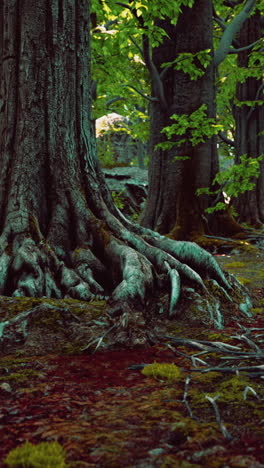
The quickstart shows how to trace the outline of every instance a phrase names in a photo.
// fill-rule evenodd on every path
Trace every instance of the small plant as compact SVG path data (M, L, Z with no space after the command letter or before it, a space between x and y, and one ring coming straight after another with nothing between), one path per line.
M154 362L154 363L147 365L142 369L142 373L146 376L160 378L158 377L163 378L169 380L175 380L179 378L181 373L180 370L175 364L171 363L160 363Z
M66 454L62 446L57 442L44 442L34 445L27 441L22 445L17 447L9 452L4 461L7 466L11 468L66 468L65 458Z
M122 196L124 189L119 192L113 191L111 192L113 199L114 202L117 208L119 208L121 210L123 209L125 205L124 204L124 200Z

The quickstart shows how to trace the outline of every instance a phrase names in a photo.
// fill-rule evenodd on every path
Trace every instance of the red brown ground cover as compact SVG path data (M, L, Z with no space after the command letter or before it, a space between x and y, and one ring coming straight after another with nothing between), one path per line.
M254 376L254 372L239 372L239 379L242 383L236 386L235 373L217 372L204 373L195 371L194 362L189 357L199 352L188 345L176 344L167 340L167 344L163 343L146 349L103 351L92 354L84 353L76 355L51 355L31 357L9 355L1 357L0 420L0 466L4 467L3 457L13 448L27 440L33 443L57 440L66 448L68 465L75 467L193 467L198 466L213 467L246 467L257 468L264 467L263 408L263 380L260 375ZM204 340L219 341L240 346L246 352L253 350L249 344L233 337L243 334L236 321L223 331L203 329L186 331L185 336ZM181 370L181 377L176 381L146 377L132 366L155 362L174 362ZM218 391L224 395L216 401L222 422L231 436L230 440L224 437L212 405L204 396ZM223 352L210 351L199 356L211 367L217 367L228 361L223 359ZM258 314L254 320L250 319L243 326L264 329L263 315ZM262 364L263 360L246 359L242 362L234 362L230 358L227 365L250 366ZM264 331L258 330L251 332L251 338L261 343ZM243 395L246 386L252 387L256 394L249 390L244 400ZM191 377L185 398L186 376ZM264 290L259 289L254 293L263 298ZM197 362L198 368L205 368L204 364ZM186 400L191 408L192 418L187 407Z

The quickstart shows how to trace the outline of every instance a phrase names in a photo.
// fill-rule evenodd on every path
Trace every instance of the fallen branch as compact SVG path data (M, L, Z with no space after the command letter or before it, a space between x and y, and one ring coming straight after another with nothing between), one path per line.
M189 404L187 399L188 395L188 392L189 384L191 380L190 376L187 376L185 381L185 385L183 398L182 402L183 401L186 407L191 418L198 421L200 420L194 415L193 414L192 410Z
M214 409L216 417L216 419L219 425L220 429L224 436L227 440L232 440L232 436L231 435L226 428L222 420L221 419L220 413L218 407L216 403L216 399L220 396L219 395L213 398L209 397L211 396L206 395L205 398L209 400L212 405Z

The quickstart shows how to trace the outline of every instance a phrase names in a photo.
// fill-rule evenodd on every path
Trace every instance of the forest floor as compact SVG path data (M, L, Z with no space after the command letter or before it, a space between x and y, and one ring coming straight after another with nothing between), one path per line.
M0 376L0 468L5 467L4 459L8 452L28 440L34 444L46 441L58 441L65 449L67 466L79 468L98 467L124 467L149 468L162 467L259 468L264 467L264 413L263 364L264 310L264 251L258 250L216 257L222 267L234 274L250 289L253 302L253 317L246 319L241 323L235 320L222 330L203 328L180 327L172 323L163 342L146 349L121 349L77 352L70 348L61 353L52 348L45 354L41 353L41 344L35 355L31 352L24 353L21 347L6 353L2 348ZM0 319L5 320L7 310L12 306L18 310L19 298L0 298ZM175 364L170 374L164 366L146 376L142 372L143 366L154 362ZM104 303L88 304L95 312L94 326L99 326ZM54 338L47 328L39 339L40 343L47 343ZM35 306L40 300L21 299L25 311L30 304ZM71 314L77 313L77 305L72 301Z

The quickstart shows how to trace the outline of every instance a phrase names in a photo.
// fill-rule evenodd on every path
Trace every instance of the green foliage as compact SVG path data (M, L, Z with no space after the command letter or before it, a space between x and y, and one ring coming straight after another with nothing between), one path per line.
M92 73L97 82L97 98L93 105L93 115L95 119L110 112L115 112L129 117L132 122L131 132L134 138L146 142L149 136L149 120L146 100L135 90L128 86L133 86L139 90L145 95L150 95L150 77L140 51L143 33L150 38L151 48L158 46L164 39L166 32L154 22L157 18L170 20L173 24L177 22L182 6L192 7L195 0L178 0L172 3L166 0L150 2L146 0L128 2L128 9L113 0L92 0L92 13L96 14L97 25L92 31ZM193 55L188 53L183 66L191 72L193 77L205 73L193 64L195 59L204 68L208 63L208 51L201 51ZM144 23L144 28L140 28L136 16L141 18Z
M114 202L118 209L119 208L121 211L124 207L124 201L122 195L122 194L124 191L125 190L121 190L120 192L113 191L111 192L113 199Z
M166 32L161 26L161 22L157 25L156 19L169 21L176 25L183 6L192 7L195 0L177 0L170 2L163 0L150 2L145 0L126 2L127 6L118 4L115 0L92 0L92 10L97 16L97 26L92 32L92 70L94 77L98 82L98 96L93 106L94 117L97 118L110 112L116 112L124 116L128 116L132 123L130 132L133 138L146 142L149 137L148 103L137 91L150 97L150 77L142 53L142 34L148 36L151 50L161 44L166 36ZM248 51L248 67L237 67L237 54L229 54L217 69L216 80L217 120L208 117L206 106L202 106L190 115L186 114L173 116L173 123L162 131L168 140L155 147L165 151L190 142L193 147L207 140L222 130L229 138L233 139L235 124L231 106L248 106L249 112L252 107L262 104L261 95L239 102L236 98L236 88L238 83L244 83L249 78L262 79L264 62L263 49L263 38ZM230 197L254 187L252 178L256 177L256 160L247 167L242 158L241 163L229 172L224 171L222 175L218 175L214 182L218 182ZM163 63L162 68L172 67L177 71L185 72L191 80L196 80L204 74L212 58L212 50L206 49L192 54L187 51L179 55L169 62ZM213 4L217 15L227 26L241 10L241 3L229 9L222 0L214 0ZM223 27L214 20L214 50L216 50L223 34ZM113 150L110 144L101 154L105 166L111 166ZM221 153L234 157L234 152L230 146L221 141L220 146ZM227 207L222 201L207 210L222 210ZM264 9L262 0L256 0L256 6L263 15ZM174 159L188 159L187 154ZM212 195L218 191L211 191Z
M222 126L216 123L215 119L207 116L207 108L206 104L202 104L197 110L190 114L185 114L179 115L175 114L171 116L171 119L177 122L163 128L162 133L165 133L168 139L170 140L176 137L183 136L185 137L176 141L168 141L157 144L155 148L161 148L164 150L170 149L176 145L179 146L187 141L191 143L192 146L195 146L206 141L214 135L218 133Z
M227 204L223 202L218 202L212 207L210 207L205 210L208 213L212 213L218 211L223 211L227 209Z
M208 188L199 188L196 192L197 195L207 194L208 195L215 195L224 190L229 197L236 197L240 194L251 190L255 187L256 179L259 175L260 171L260 162L264 156L262 155L256 158L251 158L246 155L242 155L240 159L240 164L236 164L225 170L218 173L217 174L213 181L213 185L217 184L221 187L214 191L213 191ZM211 213L219 210L223 210L227 209L227 204L219 202L214 206L206 209L206 212Z
M240 194L253 189L255 185L255 181L252 179L259 176L260 168L260 162L263 158L263 156L259 156L258 158L251 158L246 155L242 155L240 159L240 164L236 164L224 171L218 173L215 178L213 182L221 185L225 187L225 192L231 197L236 197Z
M33 444L27 441L22 445L17 447L9 452L8 456L4 460L8 467L13 468L66 468L65 457L65 452L62 446L57 442L43 442L37 445L33 445Z
M249 100L239 101L239 100L235 98L234 100L234 104L238 107L248 106L250 107L258 105L263 106L263 101L261 100Z
M143 375L151 377L160 378L166 379L170 381L174 380L178 380L181 374L180 370L175 364L171 363L172 364L166 363L159 363L155 362L153 363L145 366L142 370Z
M220 119L225 131L234 133L235 124L232 111L232 107L234 104L239 107L244 104L250 108L256 104L261 104L253 101L260 101L260 96L256 96L251 100L241 103L236 98L236 88L239 83L245 83L248 78L255 78L261 81L263 74L264 58L262 53L264 42L263 38L251 48L247 51L248 57L248 65L245 67L238 67L237 60L237 54L233 54L227 55L225 59L218 68L217 72L216 85L217 92L216 94L218 118ZM241 9L241 4L231 8L224 7L222 0L214 0L214 5L216 12L221 18L225 18L225 23L228 24ZM214 46L216 50L223 32L221 27L215 23L215 34L214 32L215 42ZM261 12L261 0L257 6ZM223 149L225 144L221 143Z
M140 45L142 32L139 31L135 19L129 9L124 8L113 1L102 2L98 0L92 1L92 13L96 13L97 25L92 31L92 73L94 78L97 82L97 98L93 105L93 115L95 119L110 112L115 112L125 116L129 115L135 110L135 103L141 108L145 109L146 103L144 98L129 89L124 85L135 84L143 93L148 94L150 84L148 80L148 73L144 66L143 61L136 46L131 40L132 36Z
M196 80L204 75L206 69L210 63L212 58L210 49L206 49L195 53L190 53L186 52L178 54L177 58L171 62L167 62L162 64L162 68L166 68L174 65L174 70L180 70L189 75L192 80ZM200 66L197 66L197 60L200 64Z
M114 163L113 158L113 152L114 152L112 143L110 137L105 138L97 140L97 153L102 167L106 168L110 168L113 167Z

